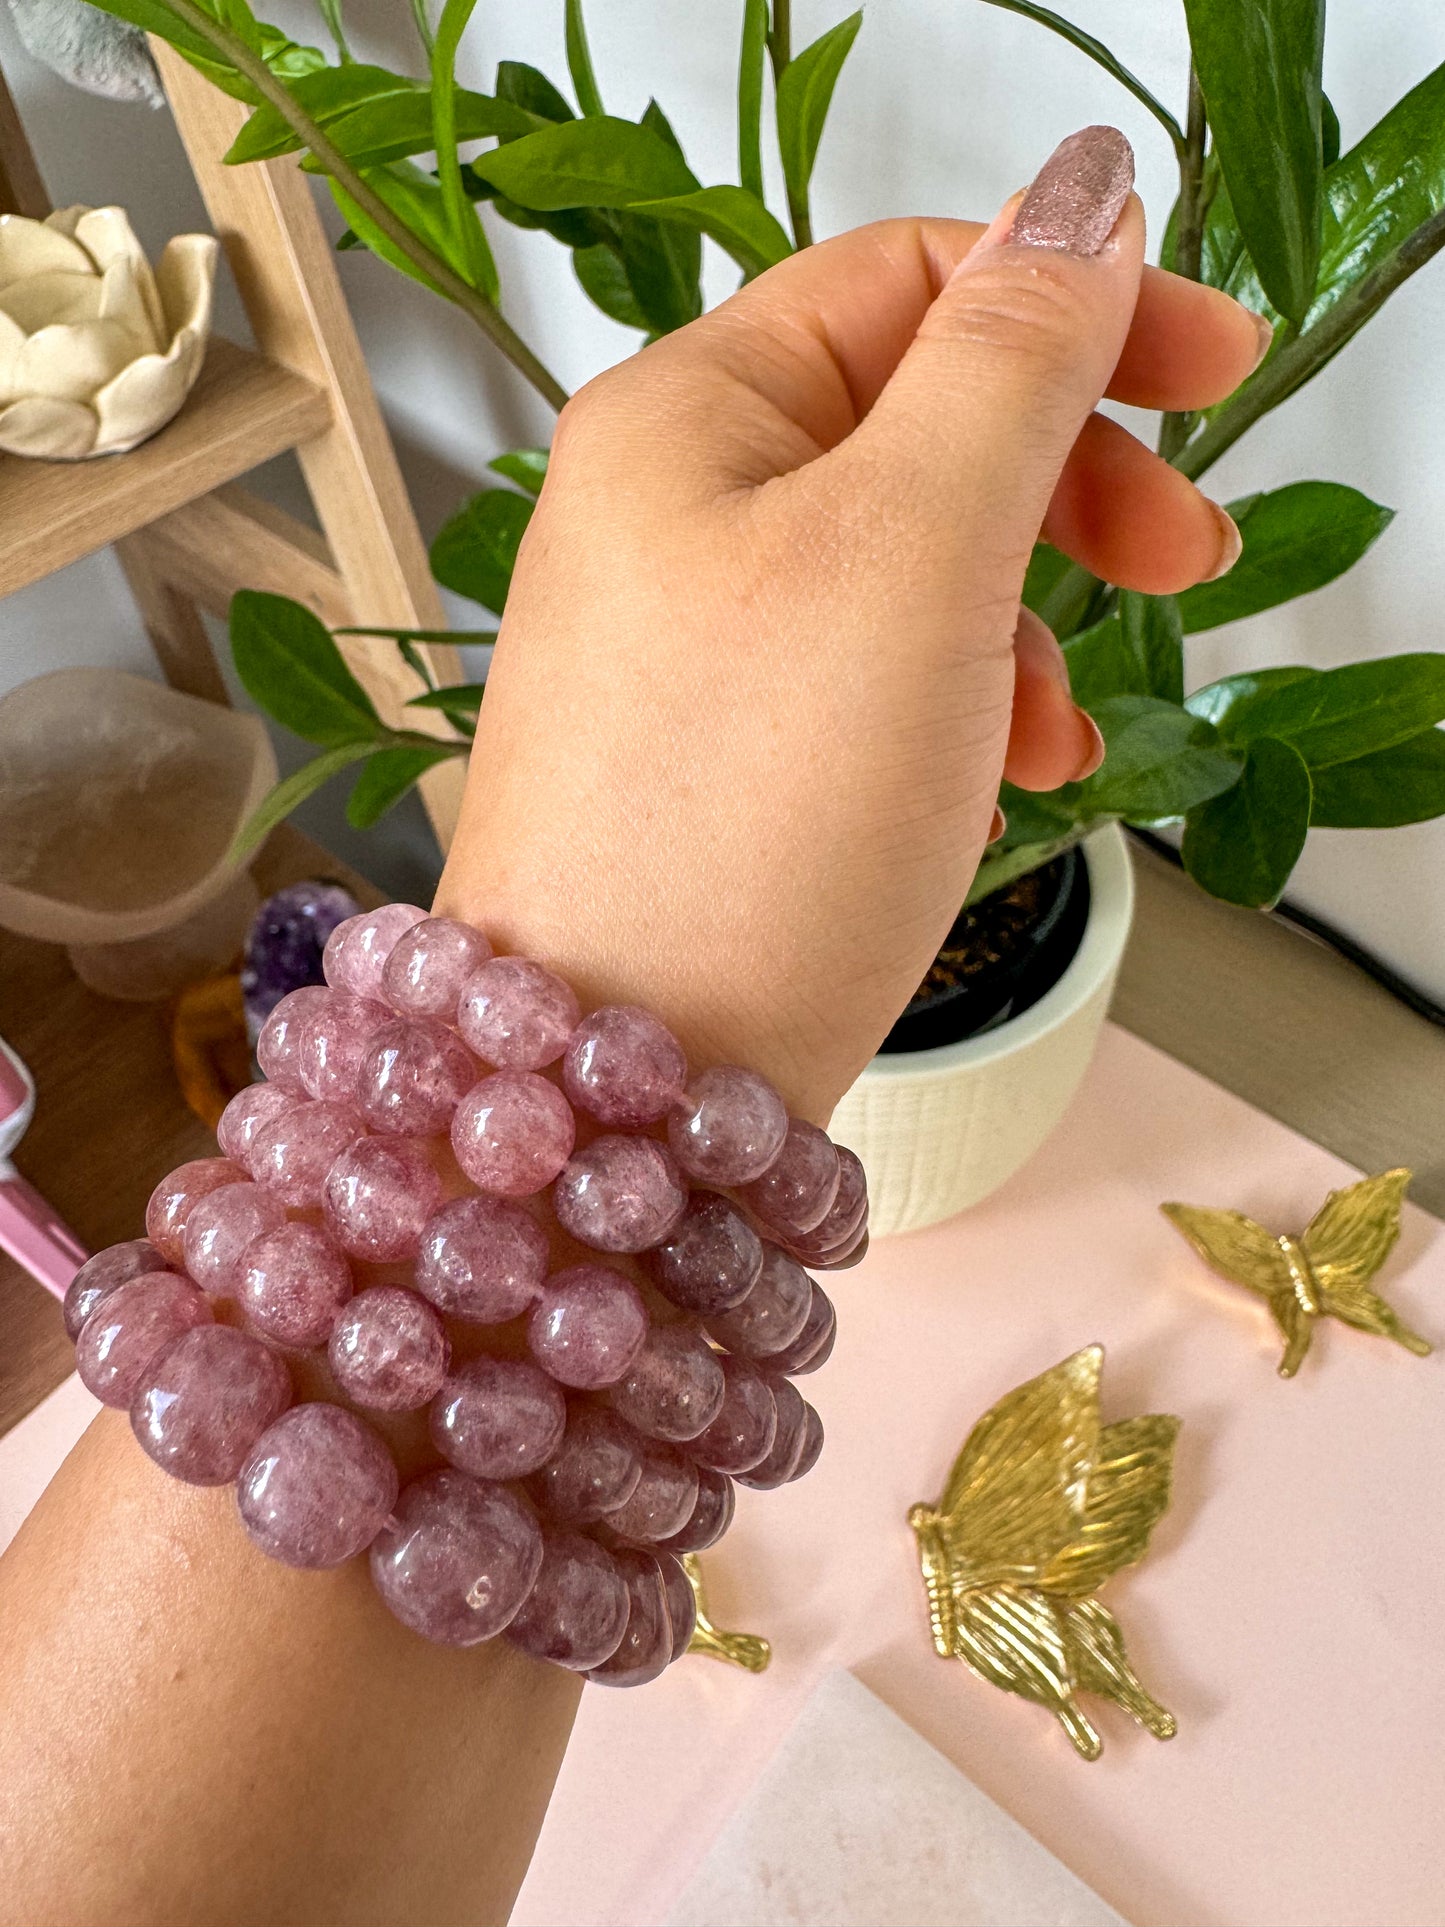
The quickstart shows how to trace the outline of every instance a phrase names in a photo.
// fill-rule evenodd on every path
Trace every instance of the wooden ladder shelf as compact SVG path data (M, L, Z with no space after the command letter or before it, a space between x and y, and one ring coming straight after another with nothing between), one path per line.
M103 547L114 546L167 680L188 693L224 703L228 695L200 613L224 616L235 590L246 587L293 596L329 624L438 629L447 622L308 182L294 157L228 169L221 159L248 113L159 42L151 42L182 140L255 336L255 352L213 336L200 378L176 420L132 453L72 464L0 455L0 595L9 594ZM342 642L352 667L386 722L447 736L450 728L435 712L402 708L423 687L390 643L349 637ZM52 206L10 92L0 74L0 210L42 219ZM240 487L237 478L285 450L295 450L321 532ZM461 758L441 765L422 780L422 797L444 850L455 824L465 771ZM461 679L455 650L430 643L420 652L439 682Z

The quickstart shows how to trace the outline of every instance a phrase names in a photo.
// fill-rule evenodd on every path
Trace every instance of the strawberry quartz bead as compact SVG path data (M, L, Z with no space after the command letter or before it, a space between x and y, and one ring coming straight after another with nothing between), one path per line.
M723 1188L739 1186L761 1177L779 1157L788 1131L788 1114L782 1099L766 1079L738 1066L720 1066L702 1073L691 1085L682 1104L668 1119L668 1139L678 1163L692 1179Z
M424 1143L414 1138L387 1136L361 1139L344 1151L327 1173L323 1199L327 1229L342 1249L354 1258L373 1263L396 1262L416 1256L425 1223L441 1201L442 1182Z
M726 1386L721 1361L692 1326L682 1324L653 1329L627 1373L610 1389L608 1397L616 1412L645 1437L676 1443L696 1438L713 1421L722 1407Z
M224 1186L197 1201L188 1215L184 1237L184 1267L195 1284L213 1297L233 1296L240 1281L243 1255L252 1241L281 1227L286 1221L286 1208L275 1193L248 1181Z
M766 1380L747 1360L725 1355L719 1360L725 1382L724 1398L717 1416L685 1449L698 1463L735 1476L762 1462L772 1448L776 1432L777 1416L773 1395Z
M300 1019L297 1058L301 1079L307 1095L320 1100L355 1103L360 1069L376 1031L393 1021L392 1014L382 1003L336 991L326 992L326 1001L310 1007Z
M539 1365L558 1383L578 1389L598 1389L615 1383L635 1360L647 1336L650 1321L644 1303L630 1279L608 1266L585 1264L564 1269L547 1278L528 1320L528 1346Z
M399 1015L413 1019L432 1018L451 1024L456 1021L462 989L470 975L491 957L491 946L483 934L458 921L443 917L427 917L406 929L396 940L381 972L380 995Z
M184 1231L189 1212L199 1199L223 1186L242 1182L248 1176L241 1166L226 1158L210 1158L191 1161L180 1165L157 1185L147 1204L145 1218L147 1236L168 1264L180 1266L184 1257Z
M792 1119L780 1155L764 1176L744 1188L743 1196L759 1222L788 1239L812 1231L822 1222L835 1201L841 1178L839 1154L825 1132L804 1120Z
M148 1274L165 1272L170 1268L160 1250L147 1239L137 1239L116 1244L94 1255L79 1268L65 1294L63 1309L65 1329L72 1341L77 1339L86 1321L99 1304L121 1285Z
M262 1433L239 1473L237 1495L242 1524L254 1544L270 1557L292 1567L315 1569L335 1567L365 1550L375 1538L396 1503L399 1482L394 1462L382 1439L358 1417L333 1404L314 1402L292 1407Z
M629 1611L626 1630L616 1652L600 1666L587 1670L587 1679L609 1686L639 1686L659 1676L671 1661L673 1638L664 1582L658 1560L649 1553L624 1548L611 1556L627 1587Z
M416 1410L430 1403L442 1388L450 1358L450 1345L442 1322L432 1307L410 1290L397 1286L376 1286L354 1297L342 1312L332 1330L328 1346L329 1366L340 1390L349 1400L370 1410L389 1412Z
M529 1655L583 1673L600 1665L616 1652L628 1625L629 1593L612 1555L594 1541L577 1532L544 1533L543 1556L533 1590L507 1629L506 1637Z
M698 1468L698 1495L689 1519L683 1528L652 1550L660 1552L664 1550L679 1556L686 1552L701 1552L718 1542L731 1524L735 1508L735 1495L732 1481L726 1476L706 1468Z
M299 1051L303 1020L312 1011L326 1006L330 994L324 986L308 985L291 992L276 1004L260 1031L256 1047L257 1062L269 1084L298 1096L306 1095L301 1075Z
M503 1197L526 1197L543 1190L564 1169L575 1143L575 1119L563 1093L541 1076L527 1071L501 1071L480 1080L463 1099L452 1121L451 1142L459 1166L481 1192Z
M638 1253L667 1239L678 1226L688 1203L688 1192L668 1149L651 1138L606 1134L573 1154L553 1186L552 1203L557 1222L577 1240L594 1248L617 1253Z
M458 1104L477 1079L477 1064L465 1046L441 1020L428 1018L385 1023L372 1034L362 1059L356 1081L356 1095L364 1116L373 1130L421 1136L448 1131Z
M232 1483L260 1436L292 1402L290 1377L282 1360L258 1339L227 1326L208 1324L187 1332L172 1342L148 1367L130 1408L132 1428L143 1449L163 1470L187 1483L208 1486Z
M565 981L531 960L507 955L484 963L467 978L457 1008L457 1022L464 1040L480 1058L499 1069L540 1071L560 1058L580 1018L576 995Z
M671 1447L652 1445L643 1450L641 1477L630 1499L607 1516L605 1524L622 1539L648 1546L666 1539L683 1529L692 1515L698 1492L697 1466Z
M303 1100L260 1127L251 1144L250 1167L256 1182L275 1192L285 1206L294 1209L316 1209L322 1204L326 1174L343 1152L365 1133L360 1113L347 1104Z
M327 941L323 955L323 971L329 986L365 999L380 1000L383 995L383 973L392 951L404 933L427 918L425 911L413 905L391 904L349 918L336 927Z
M278 1343L290 1349L308 1349L325 1343L353 1290L352 1272L343 1254L318 1226L294 1221L259 1236L247 1247L240 1265L237 1295L252 1325Z
M824 1433L821 1419L815 1408L806 1403L805 1412L806 1425L803 1448L798 1462L791 1476L793 1480L800 1479L813 1469L820 1455L824 1441Z
M187 1279L171 1272L142 1275L114 1288L91 1313L77 1340L76 1367L82 1382L103 1405L128 1409L153 1360L181 1335L212 1320L212 1311L203 1293Z
M529 1492L545 1515L561 1524L576 1525L595 1522L627 1502L641 1477L641 1443L628 1426L612 1412L586 1404L570 1404L563 1438L552 1458L529 1482Z
M563 1084L572 1103L608 1127L635 1130L664 1117L683 1095L687 1072L685 1054L674 1035L650 1012L635 1006L608 1006L596 1010L579 1023L568 1042L563 1059Z
M861 1162L850 1149L836 1146L839 1165L839 1185L833 1204L819 1225L812 1231L789 1239L789 1250L802 1263L827 1264L855 1247L866 1224L868 1212L867 1182Z
M667 1240L644 1255L643 1264L656 1287L674 1306L707 1317L739 1305L748 1296L759 1278L763 1262L763 1245L753 1228L727 1200L711 1192L693 1193L682 1218Z
M386 1606L408 1627L434 1642L458 1646L474 1645L505 1630L532 1590L542 1561L542 1532L530 1511L503 1486L481 1482L450 1467L424 1474L402 1490L391 1519L372 1544L370 1558L373 1581Z
M521 1206L502 1200L469 1196L448 1201L429 1217L422 1232L415 1276L416 1289L445 1314L484 1326L503 1323L529 1310L541 1293L550 1255L546 1232Z
M222 1114L217 1126L217 1140L223 1153L250 1171L254 1141L260 1129L301 1101L296 1094L276 1084L260 1082L248 1086L231 1099Z
M802 1332L812 1302L813 1282L801 1266L778 1246L763 1241L761 1269L751 1290L737 1306L707 1319L709 1334L732 1353L750 1357L770 1357L793 1343Z
M810 1373L822 1367L831 1354L836 1336L836 1314L831 1301L821 1287L813 1282L808 1311L801 1331L791 1344L768 1357L767 1366L770 1371L794 1375Z
M454 1368L431 1407L430 1431L433 1444L451 1463L477 1477L498 1480L522 1478L536 1471L552 1457L562 1439L566 1420L566 1400L556 1383L529 1361L481 1356Z
M696 1628L697 1611L696 1598L680 1559L653 1546L652 1551L662 1575L672 1634L670 1661L676 1661L687 1652Z
M734 1474L738 1483L750 1489L770 1490L785 1484L794 1476L806 1440L808 1405L791 1381L784 1377L770 1374L766 1380L774 1403L776 1425L773 1444L765 1457L748 1469Z

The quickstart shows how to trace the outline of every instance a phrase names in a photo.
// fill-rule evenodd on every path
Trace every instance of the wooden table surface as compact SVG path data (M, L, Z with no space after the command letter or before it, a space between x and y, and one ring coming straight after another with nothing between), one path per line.
M1136 849L1139 913L1112 1012L1122 1025L1362 1169L1409 1164L1417 1173L1411 1196L1436 1215L1445 1216L1445 1033L1412 1013L1344 961L1285 924L1211 901L1164 860ZM140 1233L145 1200L159 1178L181 1161L213 1152L213 1138L184 1105L172 1071L164 1007L120 1004L96 997L77 982L61 949L0 933L0 1032L31 1066L39 1091L36 1117L15 1161L93 1250ZM69 1373L73 1357L55 1300L0 1254L0 1434L9 1429ZM304 876L338 877L370 903L378 894L338 861L286 825L268 843L255 868L263 892Z

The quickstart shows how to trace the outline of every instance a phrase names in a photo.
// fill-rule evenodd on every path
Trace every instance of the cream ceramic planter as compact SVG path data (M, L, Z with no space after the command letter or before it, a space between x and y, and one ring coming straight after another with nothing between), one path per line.
M1062 1117L1093 1055L1129 934L1134 896L1129 854L1121 829L1111 824L1084 842L1092 898L1083 937L1073 960L1057 983L1029 1011L985 1034L931 1050L878 1056L834 1111L830 1132L857 1152L869 1176L871 1233L874 1237L915 1230L947 1218L988 1197L1030 1157Z

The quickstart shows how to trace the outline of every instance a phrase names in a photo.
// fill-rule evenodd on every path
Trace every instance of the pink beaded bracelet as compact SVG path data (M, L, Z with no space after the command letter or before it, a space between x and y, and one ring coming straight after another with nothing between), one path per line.
M787 1110L765 1078L725 1065L691 1078L678 1040L645 1009L607 1006L584 1016L565 981L527 958L496 955L478 930L393 904L340 924L325 948L326 983L283 997L262 1029L256 1055L266 1078L233 1098L218 1125L220 1156L183 1164L154 1190L143 1239L108 1248L80 1269L64 1301L81 1379L104 1404L128 1409L140 1445L169 1474L196 1485L235 1484L243 1528L263 1552L293 1567L330 1568L368 1550L375 1589L402 1623L438 1642L468 1646L504 1633L524 1650L609 1685L643 1684L688 1648L694 1599L678 1556L716 1543L732 1520L735 1485L768 1490L805 1474L821 1452L822 1422L791 1381L826 1362L836 1332L832 1303L805 1270L855 1263L867 1243L867 1186L857 1157ZM401 1486L391 1449L364 1416L422 1413L443 1463ZM296 1403L285 1353L324 1352L338 1400Z

